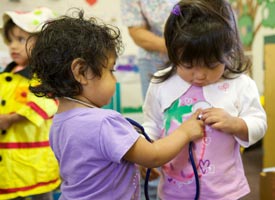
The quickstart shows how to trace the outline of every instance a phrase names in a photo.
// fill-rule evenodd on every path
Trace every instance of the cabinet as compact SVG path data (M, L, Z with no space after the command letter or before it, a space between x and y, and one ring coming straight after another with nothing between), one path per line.
M264 107L266 111L267 115L267 119L268 127L267 132L263 140L263 148L264 152L263 157L263 166L264 168L271 167L275 167L275 35L270 35L272 36L266 36L264 39L264 65L265 69L264 76L265 74L264 81L264 90L265 102Z

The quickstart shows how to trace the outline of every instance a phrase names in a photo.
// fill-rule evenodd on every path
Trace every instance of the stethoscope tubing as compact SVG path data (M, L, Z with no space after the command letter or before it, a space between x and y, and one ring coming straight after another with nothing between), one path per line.
M199 199L200 191L200 186L199 177L194 159L193 152L193 142L190 142L189 145L189 156L193 171L194 171L195 180L196 184L196 193L195 200L197 200ZM134 126L138 128L140 130L139 134L140 133L144 136L147 141L152 142L153 142L145 131L144 128L144 127L134 120L126 117L126 120ZM148 168L146 172L146 174L144 186L144 190L145 198L146 200L150 200L148 191L148 187L149 179L151 171L151 168Z
M189 145L189 156L192 167L194 173L196 186L196 191L195 200L198 200L199 199L200 191L200 186L199 177L195 161L194 162L193 149L193 142L190 142Z

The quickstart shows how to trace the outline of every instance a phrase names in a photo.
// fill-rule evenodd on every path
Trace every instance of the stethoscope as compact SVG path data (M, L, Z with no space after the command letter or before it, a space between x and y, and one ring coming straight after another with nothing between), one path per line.
M194 158L193 151L193 142L190 142L188 151L189 153L189 157L194 174L196 186L196 194L194 199L197 200L199 199L200 193L200 184L199 177L196 165ZM143 126L134 120L126 117L126 120L133 125L137 132L143 135L147 141L152 142L152 141L148 135L145 131ZM193 114L197 109L204 109L212 107L208 102L204 101L198 101L193 105L192 110ZM151 171L151 168L148 168L146 172L144 187L143 189L144 189L145 198L146 200L150 200L149 198L148 187L149 179ZM201 114L196 118L199 120L201 120L202 116L202 114Z

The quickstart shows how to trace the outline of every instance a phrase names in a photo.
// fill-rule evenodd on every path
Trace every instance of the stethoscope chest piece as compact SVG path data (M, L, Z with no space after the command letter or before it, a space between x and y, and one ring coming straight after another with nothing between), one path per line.
M211 105L211 104L206 101L199 101L197 102L193 105L192 110L193 113L197 111L199 109L204 109L213 107ZM199 114L197 118L199 120L203 119L202 118L202 114Z

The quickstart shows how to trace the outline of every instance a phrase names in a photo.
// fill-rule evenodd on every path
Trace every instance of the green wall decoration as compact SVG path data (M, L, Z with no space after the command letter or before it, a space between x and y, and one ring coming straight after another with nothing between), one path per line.
M235 10L237 14L238 18L238 24L240 32L241 39L243 43L247 50L251 50L251 47L254 39L256 35L261 27L270 28L275 28L275 1L273 0L230 0L230 2ZM260 12L260 21L255 19L258 12Z

